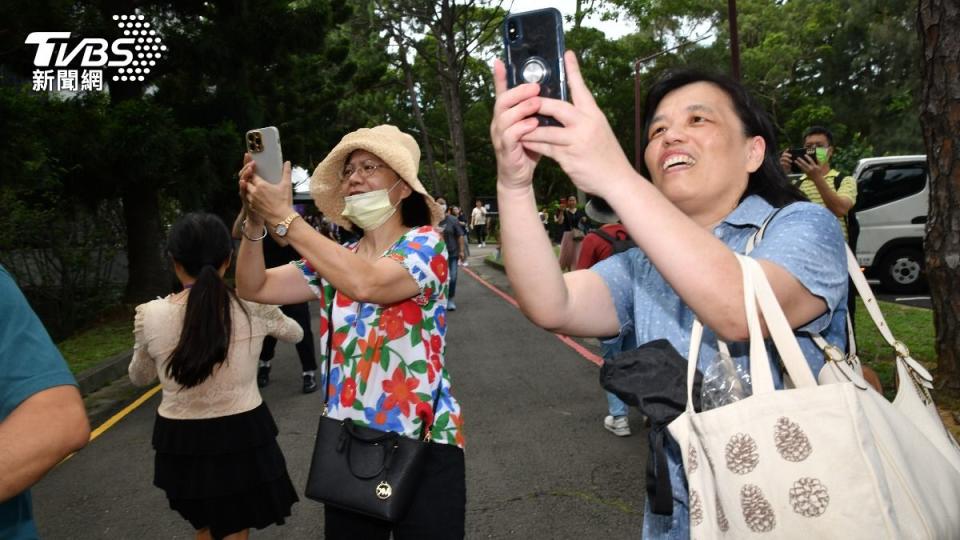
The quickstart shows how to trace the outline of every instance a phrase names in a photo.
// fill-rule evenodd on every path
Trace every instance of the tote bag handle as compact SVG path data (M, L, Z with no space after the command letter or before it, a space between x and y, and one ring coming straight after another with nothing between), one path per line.
M817 383L788 322L759 263L750 257L735 254L741 268L744 302L750 338L750 374L754 395L772 392L775 390L773 377L758 314L762 313L769 333L787 371L797 388L816 387ZM687 394L687 412L693 412L692 388L698 362L703 332L703 324L695 318L691 334L688 355Z

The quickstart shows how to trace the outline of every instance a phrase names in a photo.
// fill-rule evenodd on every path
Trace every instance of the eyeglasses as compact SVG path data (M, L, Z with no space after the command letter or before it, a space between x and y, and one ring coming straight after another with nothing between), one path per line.
M818 148L829 148L828 144L815 143L811 143L811 144L806 145L803 147L807 150L815 150Z
M340 173L340 180L345 181L352 177L354 173L359 173L360 177L364 179L370 178L376 170L382 167L386 167L386 165L377 163L370 161L364 161L357 167L348 163Z

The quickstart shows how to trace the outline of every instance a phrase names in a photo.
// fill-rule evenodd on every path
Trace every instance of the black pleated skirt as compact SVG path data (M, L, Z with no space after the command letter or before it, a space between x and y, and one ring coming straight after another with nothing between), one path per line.
M284 457L276 441L277 427L266 405L262 404L251 411L223 417L192 420L177 420L156 416L152 444L156 451L154 484L165 491L172 509L178 512L196 529L209 528L215 539L250 528L262 529L272 524L281 525L290 514L291 506L299 500L286 469Z

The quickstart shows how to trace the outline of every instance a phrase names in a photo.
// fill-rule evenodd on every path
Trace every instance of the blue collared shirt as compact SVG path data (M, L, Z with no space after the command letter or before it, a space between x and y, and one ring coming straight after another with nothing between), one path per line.
M815 376L823 365L823 355L807 333L818 333L828 342L842 349L846 346L845 324L848 281L844 240L835 217L822 207L801 201L784 207L767 226L763 239L750 254L751 258L768 260L785 269L813 294L824 300L828 308L826 312L796 330L800 346ZM590 269L602 277L611 293L621 328L619 339L633 331L638 345L657 339L667 339L682 356L687 355L694 314L640 249L634 248L600 262ZM744 253L747 242L775 209L762 198L754 195L748 197L714 229L713 234L735 252ZM705 329L699 360L701 371L713 361L717 353L716 337L710 329ZM730 353L745 369L748 365L748 345L744 343L730 343ZM779 369L775 369L776 385L781 385ZM706 268L690 269L697 274L710 271ZM771 361L779 359L770 346Z
M815 376L824 364L823 354L806 333L819 333L826 341L843 349L846 345L847 275L845 244L837 219L823 207L801 201L782 208L767 226L762 240L749 255L754 258L768 260L785 269L813 294L823 299L827 306L826 312L796 330L799 344ZM638 345L657 339L667 339L681 355L687 356L694 315L639 247L607 258L590 268L601 276L611 293L620 325L620 334L606 343L615 344L632 334ZM688 538L689 532L686 485L679 450L672 442L667 453L674 503L672 517L651 514L647 503L643 532L644 538ZM743 254L748 241L775 209L760 196L748 196L712 231L715 236L734 251ZM706 328L700 350L698 367L703 371L715 361L717 353L716 335ZM730 353L736 363L748 371L748 343L729 343ZM777 387L782 386L780 369L772 369ZM779 359L768 343L768 351L773 366ZM692 272L699 274L709 272L710 268L693 268Z

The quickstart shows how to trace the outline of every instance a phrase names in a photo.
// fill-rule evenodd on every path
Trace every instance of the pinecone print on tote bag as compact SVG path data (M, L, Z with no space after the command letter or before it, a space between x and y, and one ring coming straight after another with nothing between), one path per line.
M725 515L724 509L718 495L716 499L717 517L717 524L719 528L722 532L727 532L729 528L729 522Z
M779 453L785 460L793 462L799 462L804 460L812 453L812 447L808 438L799 425L784 417L779 418L775 427L775 441L776 447Z
M816 517L822 515L826 510L830 500L829 494L826 487L818 479L806 477L800 479L795 482L789 492L789 498L792 506L795 512L805 517Z
M698 455L696 450L691 443L688 447L688 453L689 469L688 473L694 472L698 467Z
M690 510L690 519L693 526L699 526L703 521L703 508L701 499L699 493L695 490L691 490L689 498Z
M726 446L726 461L728 469L737 474L746 474L752 471L758 463L759 459L757 452L757 444L749 434L737 433L731 437Z
M766 499L758 486L750 484L746 484L741 490L740 495L741 503L744 519L751 531L759 533L772 531L776 525L776 518L772 507Z

